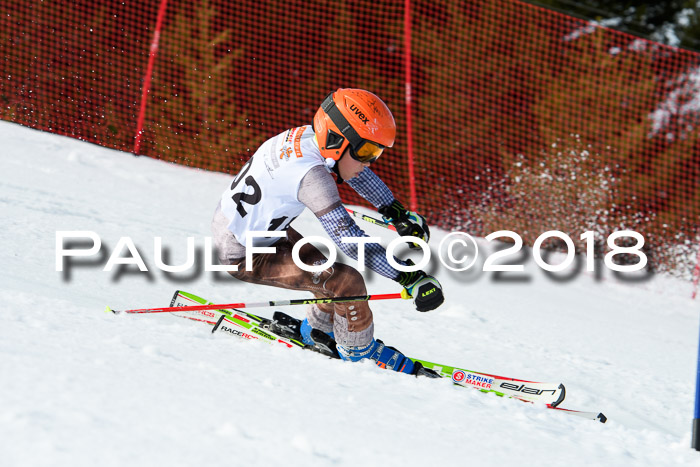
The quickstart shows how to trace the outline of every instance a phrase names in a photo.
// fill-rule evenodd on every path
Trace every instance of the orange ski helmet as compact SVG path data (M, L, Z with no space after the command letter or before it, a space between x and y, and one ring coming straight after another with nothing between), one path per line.
M351 156L355 159L362 162L374 162L382 153L384 148L393 146L396 134L396 126L392 113L383 101L373 93L359 89L339 89L326 97L314 117L313 126L322 156L326 159L337 161L349 145L351 150Z

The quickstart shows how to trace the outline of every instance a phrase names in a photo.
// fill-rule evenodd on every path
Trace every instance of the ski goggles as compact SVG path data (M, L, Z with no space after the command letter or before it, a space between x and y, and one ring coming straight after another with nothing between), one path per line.
M331 120L341 132L342 136L329 129L327 139L327 143L326 147L329 149L336 149L341 147L344 139L348 140L350 147L350 154L353 159L363 163L372 163L376 161L382 153L385 147L369 140L362 138L350 124L345 117L340 111L333 100L333 93L330 93L324 100L321 106Z
M352 158L360 162L365 163L372 163L376 161L382 153L384 149L384 147L376 143L364 139L362 145L358 148L353 147L351 143L350 148L350 154Z

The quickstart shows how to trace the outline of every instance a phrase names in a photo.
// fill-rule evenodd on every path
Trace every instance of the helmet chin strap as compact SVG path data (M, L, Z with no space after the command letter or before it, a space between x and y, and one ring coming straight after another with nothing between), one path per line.
M338 161L336 161L330 158L326 158L325 161L326 166L332 170L337 176L336 182L338 186L342 184L344 180L341 176L339 170L339 166ZM344 155L340 157L344 157Z
M330 158L325 158L325 162L326 166L334 172L337 176L336 181L337 185L341 185L344 180L340 175L339 170L339 166L338 161ZM318 140L316 135L314 135L314 140L317 146L319 146ZM341 158L345 155L343 154Z

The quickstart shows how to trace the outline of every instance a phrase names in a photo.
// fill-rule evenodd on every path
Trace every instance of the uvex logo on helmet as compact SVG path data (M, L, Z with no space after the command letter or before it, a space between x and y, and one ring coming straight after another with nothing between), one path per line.
M396 136L396 124L390 110L378 96L366 90L341 88L329 94L323 101L313 119L313 129L318 142L322 157L327 160L338 161L351 143L356 151L360 150L360 146L374 147L378 157L382 149L392 147Z
M365 124L367 124L369 120L369 118L365 116L365 115L355 104L351 104L349 107L350 110L354 112L357 117Z

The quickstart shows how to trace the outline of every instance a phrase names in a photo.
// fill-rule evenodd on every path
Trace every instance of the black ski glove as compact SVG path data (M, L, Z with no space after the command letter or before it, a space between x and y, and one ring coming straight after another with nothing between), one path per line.
M420 270L412 272L400 272L397 281L405 288L401 295L405 298L413 297L415 306L418 311L423 312L429 311L438 308L444 301L444 297L441 286L437 279Z
M385 220L395 226L397 231L400 236L414 236L423 240L427 243L430 237L430 233L429 228L424 217L417 213L407 210L395 199L391 205L385 206L378 210ZM415 243L409 243L409 247L413 249L420 249L420 246Z

